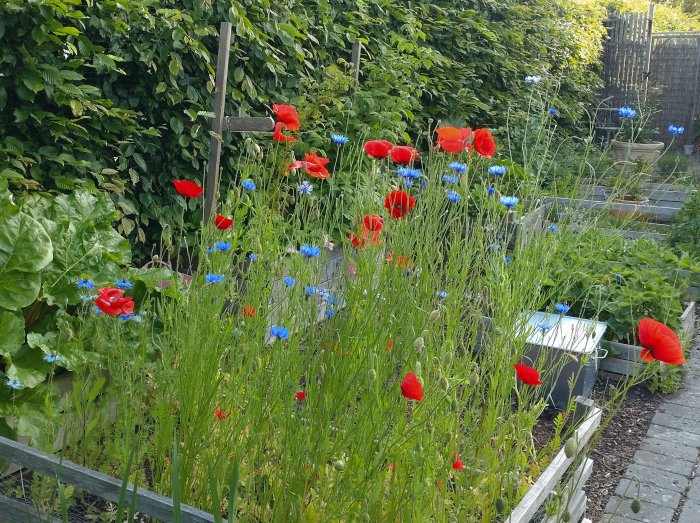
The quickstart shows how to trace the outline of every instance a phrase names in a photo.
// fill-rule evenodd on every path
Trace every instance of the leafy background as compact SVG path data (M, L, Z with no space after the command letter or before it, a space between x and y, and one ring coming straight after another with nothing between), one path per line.
M294 148L298 156L306 147L329 148L328 135L331 131L410 142L441 118L457 123L489 126L499 133L523 118L528 106L528 90L522 79L527 74L544 75L563 117L562 124L580 113L593 94L598 81L595 73L602 37L600 21L605 10L591 2L569 0L520 2L505 0L402 2L391 0L280 0L166 0L42 1L7 0L0 8L0 107L5 123L0 132L0 172L17 192L68 192L79 189L108 192L118 213L118 230L131 240L136 261L145 262L153 252L180 242L183 231L192 231L202 214L172 190L172 178L202 179L209 147L207 116L211 110L219 22L232 21L234 28L227 98L228 115L267 115L272 102L291 102L301 111L303 129L321 129L301 134L305 144ZM237 179L240 153L257 152L254 141L270 139L256 136L254 140L225 137L222 160L223 184ZM355 89L349 76L350 48L357 38L365 45L360 86Z

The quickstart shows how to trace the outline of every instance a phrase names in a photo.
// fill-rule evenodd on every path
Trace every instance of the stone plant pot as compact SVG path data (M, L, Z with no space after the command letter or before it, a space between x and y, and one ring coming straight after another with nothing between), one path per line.
M663 142L641 143L634 143L611 140L611 152L614 158L620 160L633 162L640 158L651 161L655 161L660 156L665 144Z

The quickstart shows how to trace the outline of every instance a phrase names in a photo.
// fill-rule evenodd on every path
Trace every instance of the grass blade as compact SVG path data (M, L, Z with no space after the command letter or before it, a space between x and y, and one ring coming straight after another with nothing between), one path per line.
M181 523L181 507L180 484L179 457L179 446L177 441L177 437L175 437L173 443L172 475L172 489L173 511L173 523Z
M221 505L218 493L218 485L212 469L211 464L208 464L207 468L212 504L213 508L212 513L214 517L216 523L224 523L221 515Z
M127 460L120 490L119 498L116 515L116 520L121 522L125 503L125 498L128 485L128 481L130 472L132 465L135 452L135 447L133 444ZM132 502L135 498L135 491L132 495Z
M68 514L67 501L65 497L64 486L59 480L58 482L58 488L60 501L62 521L65 523L69 522L68 518Z
M233 467L229 492L228 507L228 523L232 523L235 519L236 509L235 505L236 501L237 488L239 472L239 465L236 461L233 466Z
M130 502L128 515L126 521L134 521L134 517L136 510L137 491L138 487L139 471L137 471L134 482L132 497Z

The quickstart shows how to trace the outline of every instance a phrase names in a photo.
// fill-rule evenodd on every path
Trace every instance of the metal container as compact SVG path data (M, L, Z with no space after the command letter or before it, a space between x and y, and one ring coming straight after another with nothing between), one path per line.
M564 409L572 399L578 396L589 398L598 375L599 360L607 356L607 351L600 348L600 343L607 327L605 323L551 313L533 312L524 327L527 333L524 363L536 367L540 373L543 392L547 394L547 400L557 408Z

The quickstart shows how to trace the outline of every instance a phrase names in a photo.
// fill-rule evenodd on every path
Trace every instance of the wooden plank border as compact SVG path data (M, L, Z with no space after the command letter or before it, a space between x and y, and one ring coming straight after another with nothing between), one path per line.
M0 458L74 486L84 491L114 503L118 503L122 485L122 481L44 452L27 446L4 437L0 437ZM147 490L137 489L135 504L137 512L165 521L173 521L173 500L166 497ZM196 508L184 504L180 506L181 517L182 523L208 523L216 521L213 515ZM126 491L126 503L129 504L134 493L134 485L128 484Z

